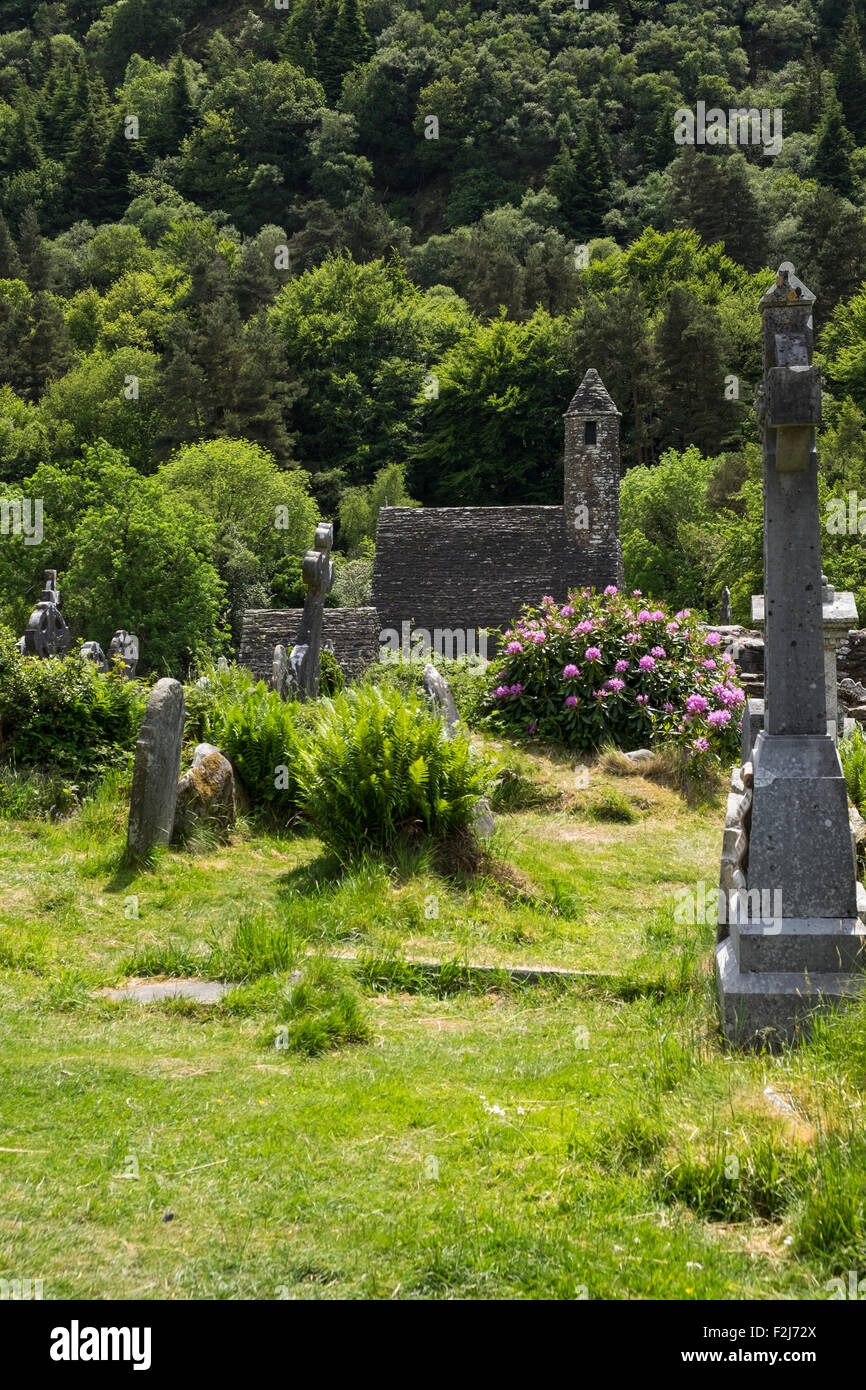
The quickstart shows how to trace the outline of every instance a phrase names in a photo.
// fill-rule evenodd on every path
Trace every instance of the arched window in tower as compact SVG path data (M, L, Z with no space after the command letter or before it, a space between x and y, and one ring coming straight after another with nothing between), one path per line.
M589 420L585 422L584 433L584 445L597 445L597 422Z

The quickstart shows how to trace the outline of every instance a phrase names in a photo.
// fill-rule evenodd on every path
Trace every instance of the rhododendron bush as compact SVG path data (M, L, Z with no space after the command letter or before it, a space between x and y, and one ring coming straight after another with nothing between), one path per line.
M610 741L625 751L654 743L675 743L698 762L731 760L740 746L739 724L744 698L731 657L722 650L720 633L700 628L688 609L674 614L656 603L645 605L639 591L627 597L611 586L600 595L588 589L570 594L568 603L559 606L548 595L538 609L528 609L506 634L499 654L487 670L491 683L488 705L494 726L511 734L555 739L583 749L595 749Z

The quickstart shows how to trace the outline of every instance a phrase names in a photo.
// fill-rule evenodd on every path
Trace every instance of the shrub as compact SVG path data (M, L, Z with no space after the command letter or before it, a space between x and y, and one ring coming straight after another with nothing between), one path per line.
M486 664L466 657L454 659L437 657L432 662L448 682L462 722L469 727L475 727L480 723L484 713L484 701L487 693ZM363 682L389 687L424 700L423 671L428 658L403 659L402 655L394 654L368 667L365 673Z
M76 655L43 659L18 655L10 632L0 632L0 747L3 757L19 767L25 766L55 769L72 778L92 778L126 759L133 747L143 715L145 696L141 687L112 672L101 674L92 663Z
M365 850L388 850L401 837L423 834L440 841L470 825L475 802L489 790L493 779L489 763L476 757L464 735L447 736L443 722L414 697L403 697L395 690L367 686L350 690L332 700L322 700L311 744L299 751L300 803L322 840L342 858L353 857Z
M262 681L256 683L235 667L225 672L210 670L205 674L210 686L194 698L192 727L202 739L218 746L227 757L254 801L271 809L287 819L296 813L298 804L297 770L299 743L295 725L305 707L283 700Z
M866 804L866 733L858 722L850 735L839 741L839 754L847 785L848 794L858 811L863 815Z
M719 653L720 634L699 630L687 609L673 615L659 607L641 608L637 591L630 599L611 586L601 596L588 589L571 594L563 607L547 596L539 609L526 609L518 622L505 634L500 655L488 668L487 707L492 725L510 734L552 739L584 749L595 749L609 742L630 750L650 742L673 743L687 751L690 763L699 766L733 757L739 745L738 712L745 697L735 682L731 657Z

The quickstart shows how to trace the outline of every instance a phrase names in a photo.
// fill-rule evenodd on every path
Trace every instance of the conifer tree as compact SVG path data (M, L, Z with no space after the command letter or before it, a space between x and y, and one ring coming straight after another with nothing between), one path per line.
M35 293L46 290L50 283L50 255L42 236L39 221L35 210L32 205L27 207L22 217L18 242L18 252L23 268L25 281L31 291Z
M821 120L817 133L817 141L813 165L813 175L820 182L846 197L851 198L854 193L854 181L851 159L854 146L853 138L845 125L841 106L835 91L834 83L829 81Z
M20 279L23 275L23 266L5 218L0 213L0 279Z
M196 110L189 75L182 54L179 50L172 62L170 72L169 120L171 135L171 150L177 150L185 137L189 134L195 123Z
M841 33L834 64L836 90L846 125L858 145L863 144L866 137L866 73L856 12L852 2Z

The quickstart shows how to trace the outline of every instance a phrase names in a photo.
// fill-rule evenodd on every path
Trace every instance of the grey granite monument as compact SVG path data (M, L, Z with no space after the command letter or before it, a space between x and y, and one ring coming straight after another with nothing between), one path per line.
M274 648L272 665L271 688L283 699L287 699L291 678L288 655L285 646L278 643Z
M182 684L170 677L158 681L151 692L136 745L127 839L128 853L133 860L141 860L154 845L170 843L174 824L185 715L185 698Z
M299 696L303 700L317 697L319 688L320 660L325 599L333 584L334 567L330 557L333 537L333 526L329 523L320 523L316 530L313 549L306 552L303 563L302 572L307 591L301 623L296 643L291 652L290 663Z
M731 624L731 597L729 588L727 585L723 588L720 610L720 624L724 626Z
M57 570L45 570L44 575L44 585L40 600L31 614L26 631L21 641L24 653L42 658L64 654L71 645L71 634L59 610L60 598L56 580Z
M859 992L861 948L866 932L858 917L856 873L845 782L836 748L827 731L819 516L815 427L820 421L820 374L812 362L814 297L785 262L761 301L764 374L755 405L763 438L766 718L729 809L722 863L722 886L731 886L727 902L720 900L720 940L716 950L716 974L723 1029L732 1042L772 1045L798 1036L815 1010L837 1005Z

